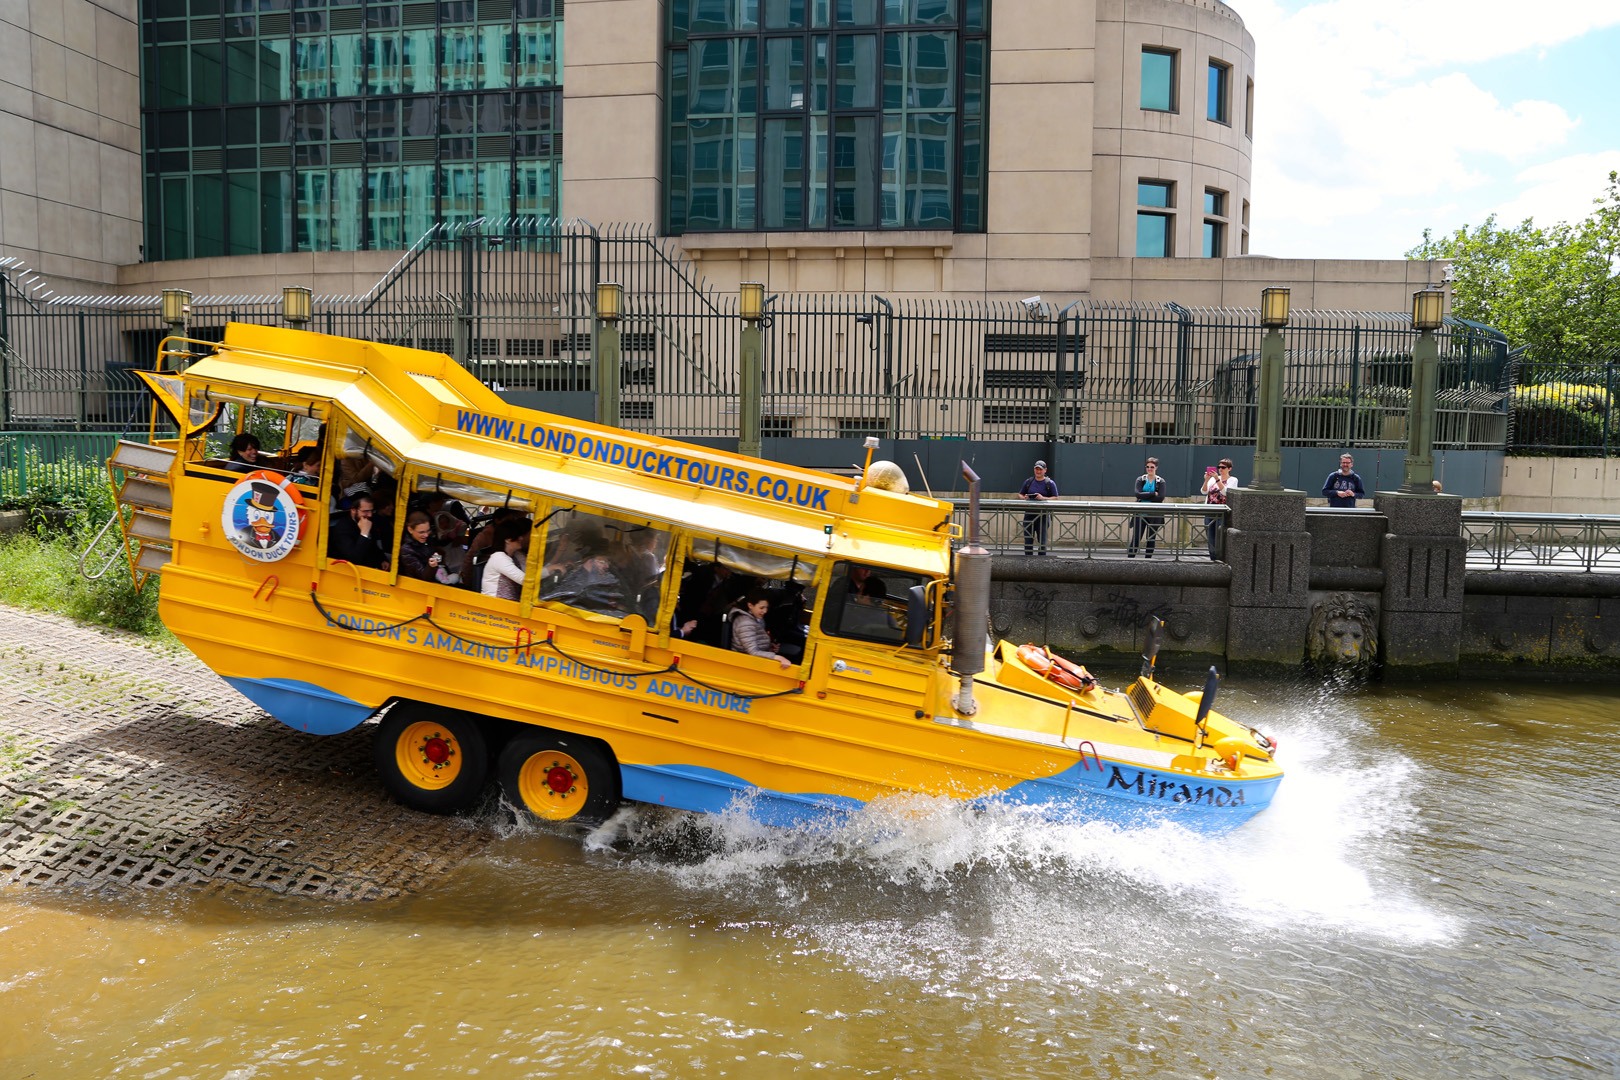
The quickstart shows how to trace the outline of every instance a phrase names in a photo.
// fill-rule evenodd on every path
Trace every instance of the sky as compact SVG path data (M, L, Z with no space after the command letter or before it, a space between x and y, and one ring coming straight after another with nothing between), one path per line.
M1421 242L1425 227L1439 236L1479 225L1494 212L1500 225L1516 225L1528 216L1539 226L1583 220L1606 190L1608 172L1620 169L1620 0L1228 0L1256 41L1256 91L1250 253L1297 258L1399 258Z

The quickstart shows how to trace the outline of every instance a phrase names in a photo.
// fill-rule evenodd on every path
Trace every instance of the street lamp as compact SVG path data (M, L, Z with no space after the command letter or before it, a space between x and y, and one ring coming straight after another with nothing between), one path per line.
M1408 444L1401 492L1409 494L1433 494L1433 449L1435 425L1438 364L1438 344L1436 332L1443 324L1443 290L1427 288L1413 293L1412 323L1419 336L1413 347L1413 370L1408 422Z
M1413 293L1413 307L1412 320L1414 328L1420 331L1434 331L1440 329L1443 324L1443 303L1444 293L1442 289L1427 288Z
M617 322L621 316L622 304L622 286L615 282L599 282L596 287L596 317L605 322Z
M1287 325L1289 318L1291 289L1284 287L1268 287L1262 291L1261 312L1261 326L1266 329L1282 329Z
M763 318L764 300L764 284L759 282L741 282L739 293L739 316L746 322L758 322Z
M762 358L761 325L764 315L765 299L764 284L760 282L742 282L740 286L738 311L742 324L739 342L739 453L756 457L761 456L762 402Z
M1264 332L1261 345L1256 446L1253 489L1282 492L1280 441L1283 383L1286 351L1282 331L1289 319L1290 288L1270 287L1262 291L1260 319Z
M597 282L595 294L596 320L594 330L595 381L597 392L597 422L609 426L619 426L621 421L621 386L622 380L619 321L621 317L623 292L621 283Z
M192 295L189 291L181 289L164 289L161 295L161 313L163 321L176 333L181 333L188 319Z
M311 320L312 314L312 294L309 288L301 286L285 286L282 291L282 313L285 322L300 329Z

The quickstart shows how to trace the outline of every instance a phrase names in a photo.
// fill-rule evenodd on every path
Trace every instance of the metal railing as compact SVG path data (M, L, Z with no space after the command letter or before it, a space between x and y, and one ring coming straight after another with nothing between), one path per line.
M1080 300L1064 307L839 293L772 296L763 328L763 433L764 437L958 439L1125 444L1252 445L1256 428L1260 329L1256 310ZM675 243L647 229L511 218L435 227L362 296L316 296L309 329L448 353L487 383L509 391L592 392L595 283L612 280L625 287L620 333L622 423L629 428L672 437L735 437L738 425L738 322L735 294L718 294ZM168 328L159 317L159 297L60 297L17 265L0 267L0 428L122 429L126 372L149 363ZM1404 447L1414 332L1405 313L1295 312L1288 327L1282 439L1285 446ZM1505 342L1490 329L1454 320L1443 329L1436 449L1501 449L1507 437L1508 362ZM185 332L193 338L218 339L228 321L280 323L280 296L194 296Z
M979 542L994 555L1043 554L1062 559L1118 559L1138 557L1175 560L1210 560L1207 522L1215 521L1219 530L1228 511L1226 507L1189 503L1146 504L1072 500L1053 500L1036 504L1020 499L980 499L979 504ZM954 521L966 536L970 522L968 500L952 500ZM1150 556L1148 540L1155 542Z
M1517 570L1556 570L1568 572L1620 572L1620 518L1583 515L1482 512L1463 512L1462 532L1467 542L1467 566L1472 569Z
M1604 352L1585 352L1556 355L1526 350L1513 355L1510 449L1515 453L1566 456L1607 456L1620 445L1620 417L1615 410L1615 394L1620 382L1620 356Z
M106 461L119 437L113 433L87 432L0 432L0 506L20 501L31 495L35 501L59 499L63 496L105 486Z

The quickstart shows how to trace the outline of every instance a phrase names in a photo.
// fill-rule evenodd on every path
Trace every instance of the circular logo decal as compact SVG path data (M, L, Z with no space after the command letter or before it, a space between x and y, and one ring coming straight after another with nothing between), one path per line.
M226 537L243 556L262 562L274 562L283 559L296 547L301 531L300 497L297 492L265 473L259 472L236 484L225 497L221 520Z

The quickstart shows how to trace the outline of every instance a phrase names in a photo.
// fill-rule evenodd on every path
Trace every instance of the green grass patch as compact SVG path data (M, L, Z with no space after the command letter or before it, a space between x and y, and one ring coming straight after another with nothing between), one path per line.
M156 640L175 640L157 617L159 578L149 578L144 588L137 593L126 563L118 561L98 580L88 580L78 569L79 554L93 532L79 527L62 532L22 532L0 537L0 601L19 607L58 613L88 623L131 631ZM103 560L114 542L109 538L99 550Z

